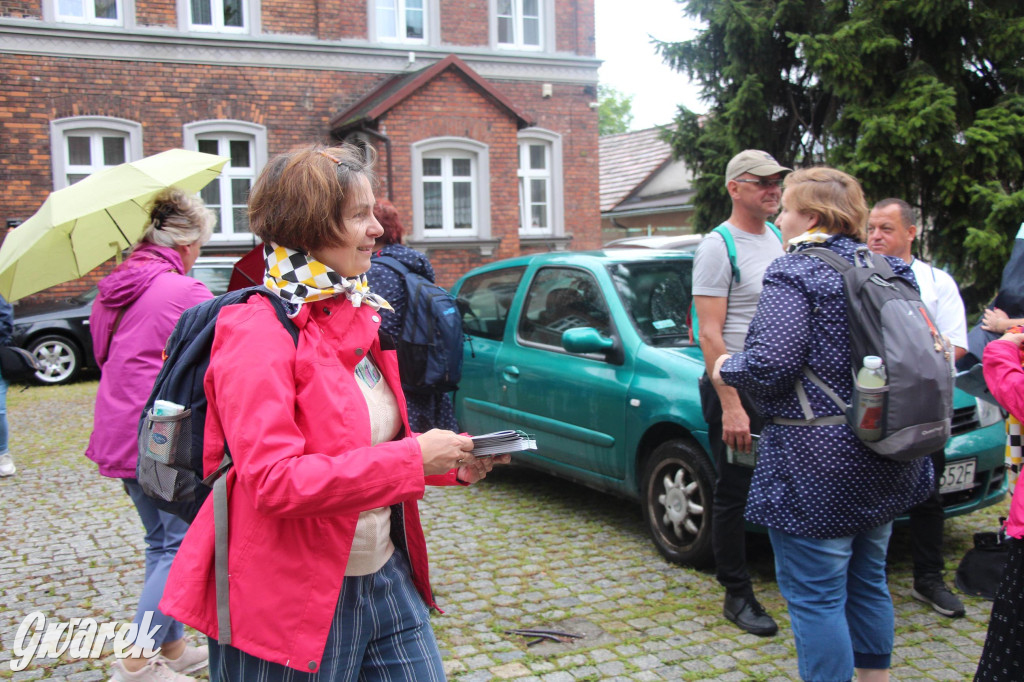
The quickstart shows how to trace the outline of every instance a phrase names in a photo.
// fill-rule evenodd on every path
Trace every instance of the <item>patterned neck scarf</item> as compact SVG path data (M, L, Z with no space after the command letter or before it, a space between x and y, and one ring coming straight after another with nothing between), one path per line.
M264 244L264 251L266 268L264 285L296 310L288 316L294 317L304 303L320 300L343 294L355 308L365 304L375 310L384 309L393 310L386 300L370 291L365 274L348 280L326 265L303 253L272 243Z
M806 244L823 243L829 240L833 235L829 233L823 228L814 227L802 234L789 240L789 244L787 248L787 252L792 252L800 248Z

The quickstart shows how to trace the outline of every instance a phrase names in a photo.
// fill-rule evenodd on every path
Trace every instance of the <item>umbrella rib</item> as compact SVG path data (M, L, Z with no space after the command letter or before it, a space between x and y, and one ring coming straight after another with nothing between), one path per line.
M129 240L121 229L113 215L112 216L109 209L104 209L104 211L108 216L115 227L118 231L125 242L125 248L131 247L131 241Z

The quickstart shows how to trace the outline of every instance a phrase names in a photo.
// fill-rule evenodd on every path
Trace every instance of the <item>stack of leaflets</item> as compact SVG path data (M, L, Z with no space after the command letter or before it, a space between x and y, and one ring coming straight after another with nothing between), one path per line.
M474 456L479 457L491 456L527 450L536 450L536 441L530 436L522 431L512 430L504 430L472 437L474 448L471 452Z

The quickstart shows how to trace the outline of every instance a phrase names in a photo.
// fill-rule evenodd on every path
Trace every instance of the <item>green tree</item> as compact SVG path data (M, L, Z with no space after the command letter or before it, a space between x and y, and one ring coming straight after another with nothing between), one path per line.
M599 135L604 135L627 132L633 120L632 105L633 95L627 95L612 87L604 85L598 85L598 109Z
M862 182L870 200L899 195L921 211L924 247L934 259L951 267L971 308L994 293L1024 211L1024 4L1013 0L857 0L680 0L685 12L704 21L707 27L689 42L657 44L664 61L697 81L710 108L706 117L681 108L670 136L673 149L698 175L695 219L700 230L710 229L729 212L722 176L729 157L747 147L767 149L785 164L796 167L824 162L850 172Z

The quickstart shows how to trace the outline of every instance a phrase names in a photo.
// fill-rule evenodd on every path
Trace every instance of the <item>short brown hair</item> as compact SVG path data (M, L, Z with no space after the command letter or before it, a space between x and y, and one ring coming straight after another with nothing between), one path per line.
M818 225L830 233L839 233L863 241L869 212L863 191L858 181L848 174L830 167L818 166L796 170L786 177L784 183L786 190L787 210L818 216Z
M345 208L360 176L366 177L372 185L375 179L372 169L375 156L372 147L361 148L345 143L339 146L311 145L278 155L268 163L258 178L249 196L249 212L250 230L260 239L303 252L342 245L346 230L343 219Z
M894 205L898 207L899 214L903 223L902 227L908 229L916 224L913 208L905 200L891 197L879 201L873 206L872 210L879 209L883 209Z
M378 199L375 204L373 210L374 215L382 227L384 231L379 240L386 245L401 243L403 235L405 231L398 214L398 212L391 202L386 199Z

